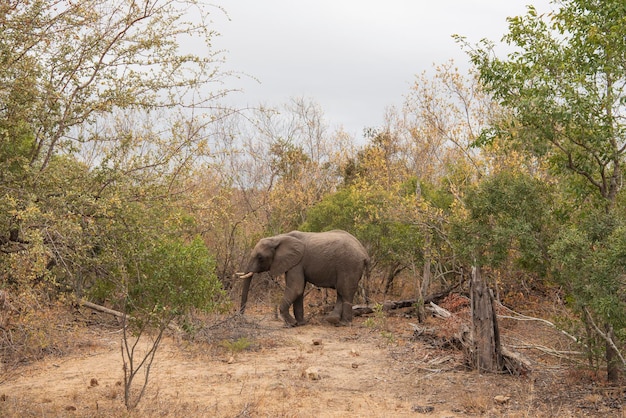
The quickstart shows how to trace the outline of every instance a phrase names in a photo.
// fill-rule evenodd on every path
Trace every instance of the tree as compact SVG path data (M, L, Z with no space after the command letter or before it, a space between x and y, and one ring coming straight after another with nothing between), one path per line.
M463 184L475 182L484 171L484 162L475 144L482 130L486 127L499 115L501 110L483 89L476 74L462 75L452 61L434 67L434 74L430 75L425 72L417 76L405 100L398 129L405 140L412 171L423 181L435 184L441 181L463 180ZM454 179L450 175L452 170L457 171L462 167L464 178ZM452 185L461 188L462 183Z
M0 3L0 231L0 288L25 296L23 300L44 302L88 298L128 311L138 321L152 325L192 306L203 310L203 302L176 288L179 298L169 297L160 286L169 281L209 297L222 295L218 287L207 287L202 280L215 278L195 237L198 233L189 203L188 180L201 160L208 158L208 127L215 121L218 99L229 93L218 85L227 74L219 69L224 54L211 48L214 33L208 17L220 9L195 0L85 0L18 0ZM13 326L17 329L29 318L27 308ZM204 263L201 268L185 270L194 263ZM190 253L198 259L192 262L183 258ZM158 260L169 260L170 266L159 265ZM5 337L0 344L13 344ZM153 300L141 299L152 293Z
M466 213L454 220L453 239L457 247L457 253L469 263L476 262L480 265L496 269L510 264L516 268L544 276L548 273L550 259L548 254L549 248L554 239L554 209L552 205L555 195L549 184L522 172L514 172L505 170L486 177L474 187L468 189L464 200Z
M30 163L43 170L56 152L72 144L92 139L81 132L69 135L73 127L82 127L114 109L138 108L149 109L171 107L184 103L189 106L200 107L225 94L223 90L205 90L201 96L196 93L199 87L217 82L223 75L216 70L222 56L209 49L211 39L215 34L206 23L210 9L195 0L176 2L169 0L118 1L92 0L77 2L63 0L18 1L3 7L2 31L3 35L2 49L10 52L4 58L0 80L9 94L2 101L6 104L17 102L19 121L28 121L33 137L29 151ZM197 55L184 52L179 43L184 39L204 44L204 50ZM188 13L194 9L194 18Z
M124 363L124 371L125 405L129 410L134 408L141 399L149 379L150 370L156 353L165 331L174 318L188 313L194 309L204 312L216 311L225 306L225 295L215 274L214 262L201 239L197 238L188 244L175 240L163 240L150 245L153 241L143 243L147 246L138 248L124 268L125 272L122 282L124 294L126 294L124 311L126 320L123 329L122 352ZM132 390L136 386L135 379L141 371L145 374L138 393ZM148 339L147 350L143 354L140 349L140 343Z
M515 49L503 59L493 55L493 44L486 41L475 48L468 47L468 51L488 92L513 113L482 138L487 141L499 136L519 140L529 152L549 159L553 171L567 186L568 192L576 198L576 204L567 208L572 220L562 231L562 240L570 241L572 236L579 236L580 229L592 226L578 221L594 213L594 207L599 205L610 218L617 219L616 207L623 182L624 159L626 144L624 140L626 107L626 5L623 1L567 0L559 2L560 8L546 16L540 15L530 5L526 15L509 19L509 31L503 40ZM615 357L618 348L610 328L614 320L607 312L626 318L626 312L616 305L611 309L588 309L580 314L584 319L600 326L595 328L601 338L605 340L609 379L614 381L617 375ZM598 294L580 291L585 288L593 289L607 278L594 269L588 269L591 275L565 275L564 282L579 283L569 288L577 301L576 306L589 305ZM585 251L591 255L583 259L592 264L603 257L598 248L605 248L608 243L605 239L613 234L612 229ZM563 260L572 258L575 247L559 245L554 266L559 266ZM621 289L620 278L625 271L611 269L610 288ZM586 230L581 235L589 235L592 231Z
M414 208L406 220L420 226L424 240L424 257L423 261L421 294L425 296L431 283L448 281L450 276L463 277L462 271L470 271L462 266L463 259L457 256L450 229L450 220L464 210L464 197L467 189L473 187L485 173L491 169L488 151L478 149L475 145L481 131L501 112L501 108L485 93L474 71L467 75L461 74L453 61L434 66L433 75L424 72L416 77L403 106L401 115L392 120L395 135L401 138L407 173L414 178L415 189Z
M505 59L500 59L492 55L491 45L487 43L468 52L480 73L481 80L496 100L513 111L514 117L496 133L508 135L523 135L526 148L540 155L548 154L556 169L570 171L583 178L605 200L608 208L612 206L621 187L625 148L623 139L626 92L626 50L624 16L626 5L618 0L605 1L567 0L562 3L562 8L546 17L538 15L533 7L529 6L527 15L509 19L509 32L503 39L510 45L518 48Z
M229 134L234 138L235 148L241 151L240 156L236 156L240 170L227 174L237 180L233 185L242 191L247 191L248 197L256 196L247 201L248 209L266 228L262 233L277 234L296 228L304 219L306 209L317 202L327 193L334 189L338 181L339 163L343 153L348 152L346 138L339 133L329 132L324 120L321 108L313 102L302 98L295 98L276 108L262 107L254 110L244 122L228 129Z
M414 264L417 259L421 257L421 237L417 227L404 221L404 217L399 216L405 203L402 192L397 189L397 184L391 189L379 184L370 184L366 181L359 182L342 188L335 193L327 195L323 200L308 210L306 220L300 227L304 230L317 232L334 229L343 229L352 233L364 243L372 259L372 264L384 271L384 293L389 291L394 279L403 271Z
M1 195L9 214L0 220L0 243L6 244L2 252L8 253L29 248L28 242L43 241L53 259L67 249L81 247L55 238L68 236L60 229L50 234L49 225L65 217L60 211L67 210L71 215L66 220L86 220L105 208L108 197L114 200L130 197L113 194L130 189L118 186L125 180L145 182L145 189L140 193L136 187L132 199L147 197L150 182L169 173L170 189L176 176L188 170L193 159L202 154L202 138L197 117L187 112L174 113L174 109L208 107L227 91L209 88L226 75L218 70L222 53L211 51L210 43L215 34L205 22L214 9L194 0L180 2L168 0L118 1L90 0L81 2L65 1L18 1L0 4L0 28L3 34L0 44L0 156ZM198 54L187 53L180 45L183 40L201 45ZM65 178L61 167L71 167L69 177ZM46 221L33 219L36 213L49 217ZM58 202L65 198L65 206L44 204ZM26 208L31 208L28 217L21 215ZM169 111L164 119L159 109ZM55 263L61 266L63 260L56 258Z

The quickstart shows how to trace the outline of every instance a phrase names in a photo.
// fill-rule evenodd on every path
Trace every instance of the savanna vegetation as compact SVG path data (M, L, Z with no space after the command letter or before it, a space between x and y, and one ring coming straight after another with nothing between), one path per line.
M166 329L173 321L192 334L197 316L209 312L235 312L238 287L233 277L258 238L297 229L319 231L342 228L357 236L371 253L373 270L368 288L373 303L400 296L421 300L443 290L466 291L471 268L479 265L500 302L531 315L544 315L540 303L558 304L558 316L548 318L577 339L590 367L607 372L608 381L617 382L626 365L626 196L623 191L626 138L626 4L621 0L562 0L553 14L540 15L530 6L524 16L511 18L504 41L512 52L496 55L496 44L488 41L473 46L458 36L474 67L464 74L450 61L416 76L402 107L388 110L385 125L369 127L360 139L326 126L322 109L310 99L292 98L279 108L232 109L222 104L224 78L237 77L220 69L227 57L212 48L211 14L224 12L197 0L84 0L13 0L0 3L0 346L3 368L41 357L65 344L55 328L55 316L87 300L126 313L136 329Z

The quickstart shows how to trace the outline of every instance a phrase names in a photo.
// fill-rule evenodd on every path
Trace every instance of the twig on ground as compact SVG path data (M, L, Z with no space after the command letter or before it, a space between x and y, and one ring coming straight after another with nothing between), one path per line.
M496 301L498 306L514 314L516 316L498 315L499 318L509 319L521 321L535 321L543 323L555 329L563 334L573 341L579 344L579 340L574 336L561 329L559 329L556 325L549 321L541 318L532 317L521 314L511 309Z
M542 352L556 357L561 358L572 359L567 356L582 356L584 353L580 351L560 350L553 349L541 345L531 344L520 344L516 345L509 345L509 347L517 349L532 349L537 350Z

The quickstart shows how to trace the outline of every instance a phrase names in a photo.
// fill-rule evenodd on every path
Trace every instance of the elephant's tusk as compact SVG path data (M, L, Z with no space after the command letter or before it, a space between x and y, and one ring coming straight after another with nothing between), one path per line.
M250 277L254 274L253 272L245 273L241 272L237 272L236 275L241 279L246 279Z

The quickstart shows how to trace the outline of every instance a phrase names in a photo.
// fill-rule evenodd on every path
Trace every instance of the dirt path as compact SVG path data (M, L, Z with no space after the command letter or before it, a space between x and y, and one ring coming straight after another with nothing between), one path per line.
M223 348L218 336L211 341L195 342L168 339L163 342L152 370L147 391L137 410L129 415L123 405L122 365L120 347L120 334L116 332L100 332L92 337L92 342L77 354L62 358L51 358L20 369L19 373L0 386L0 416L72 417L119 416L144 417L162 416L227 417L395 417L520 416L595 416L579 409L566 408L563 403L551 405L542 403L540 394L542 382L537 376L531 379L506 376L484 376L463 370L458 352L444 350L411 340L412 330L405 318L389 318L382 329L359 317L352 327L335 327L315 321L304 327L287 329L279 322L267 316L260 316L245 324L227 325L229 338L235 341L243 337L251 343L249 349L234 353ZM620 416L603 413L597 416Z

